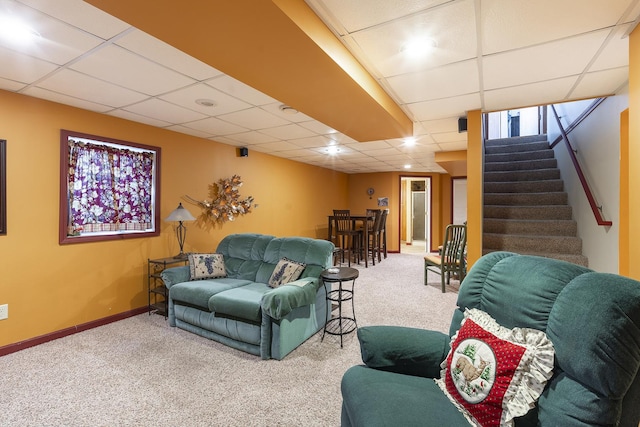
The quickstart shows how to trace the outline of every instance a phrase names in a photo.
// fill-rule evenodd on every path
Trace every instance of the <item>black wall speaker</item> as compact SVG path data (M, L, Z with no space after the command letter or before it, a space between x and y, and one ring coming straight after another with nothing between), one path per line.
M467 130L467 119L466 117L462 117L458 119L458 131L459 133L466 132Z
M239 150L240 156L243 157L248 157L248 148L244 147L241 147Z

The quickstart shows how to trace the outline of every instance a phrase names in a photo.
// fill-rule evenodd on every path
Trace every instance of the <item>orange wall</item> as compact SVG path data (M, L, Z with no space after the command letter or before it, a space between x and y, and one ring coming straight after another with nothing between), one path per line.
M619 210L620 214L619 222L618 255L619 253L618 273L622 275L628 276L629 272L629 246L630 242L629 235L629 143L629 109L622 111L620 118L620 192L619 196L620 204Z
M401 177L431 177L432 193L431 197L432 225L431 235L432 245L436 248L443 238L445 226L451 222L452 196L451 191L451 176L444 174L422 173L411 174L395 172L382 173L360 174L349 175L349 204L343 208L349 208L352 212L364 213L367 208L377 209L377 198L386 196L389 200L387 224L388 239L387 240L388 250L392 252L400 252L400 243L401 183ZM369 187L373 187L375 192L370 200L366 191Z
M207 198L209 183L238 173L243 179L242 196L252 195L260 206L250 214L207 231L189 222L185 251L213 251L223 236L235 232L259 232L281 236L296 235L326 238L327 215L334 206L348 205L348 175L251 151L248 157L238 157L234 147L149 126L12 93L0 91L0 139L7 139L7 236L0 236L0 258L2 262L2 279L0 283L0 304L9 304L9 319L0 321L0 347L145 306L147 302L146 259L169 256L179 251L172 223L160 222L161 235L157 237L58 246L60 128L162 147L161 182L161 218L165 218L181 201L197 217L199 209L181 199L185 194L197 199Z
M482 131L482 112L479 110L468 111L467 156L467 233L468 265L469 269L482 255L483 211L483 154Z
M181 202L195 217L200 214L199 208L187 202L183 196L207 199L209 184L237 173L245 181L240 193L244 197L252 195L259 206L250 214L223 225L207 229L195 223L187 223L188 230L185 251L213 251L224 235L239 232L256 232L280 236L295 235L323 238L327 237L327 217L333 209L347 207L356 212L364 212L366 208L377 208L377 197L388 197L390 213L387 224L389 252L399 252L399 236L400 182L402 173L346 174L252 151L248 157L237 157L236 147L0 90L0 139L7 139L7 236L0 236L0 256L3 274L0 283L0 304L9 304L9 319L0 321L0 347L30 339L142 307L147 304L147 259L169 256L178 252L174 224L161 221L159 237L64 245L58 245L60 129L64 129L162 147L160 217L164 218ZM442 232L451 215L450 176L437 174L416 174L410 176L432 176L432 239L436 242L442 240ZM372 200L365 191L370 187L376 188Z
M640 280L640 263L636 262L640 257L640 239L635 237L640 237L640 222L636 220L640 217L640 195L638 189L640 181L640 168L633 167L640 164L640 47L640 29L636 28L631 34L629 40L629 102L628 169L628 185L626 189L628 193L628 224L629 240L628 259L635 261L630 263L628 271L629 277ZM621 208L621 216L626 214Z

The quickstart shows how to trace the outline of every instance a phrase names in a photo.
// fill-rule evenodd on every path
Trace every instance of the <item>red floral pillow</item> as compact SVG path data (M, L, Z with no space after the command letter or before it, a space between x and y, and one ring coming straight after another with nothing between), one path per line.
M552 375L554 360L554 348L551 342L542 331L524 328L509 329L501 326L485 312L475 309L467 309L460 330L452 337L451 349L442 366L441 378L435 381L454 404L462 411L472 424L485 427L494 426L513 426L513 419L525 414L534 407L547 381Z

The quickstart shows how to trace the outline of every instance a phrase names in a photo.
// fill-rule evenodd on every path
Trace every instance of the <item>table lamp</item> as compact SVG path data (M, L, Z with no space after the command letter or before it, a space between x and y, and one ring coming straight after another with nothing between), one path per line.
M187 255L183 251L184 243L186 236L186 226L182 223L185 221L194 221L196 218L185 208L179 202L179 206L164 220L167 221L180 222L176 229L177 237L179 245L180 251L178 255L174 256L174 258L181 259L187 258Z

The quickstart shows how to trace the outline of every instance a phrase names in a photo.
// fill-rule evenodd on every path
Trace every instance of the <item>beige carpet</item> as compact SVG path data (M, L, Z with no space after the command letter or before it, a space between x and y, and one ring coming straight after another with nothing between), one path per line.
M340 422L340 380L346 368L362 362L355 333L346 336L341 350L338 337L328 336L321 342L321 331L281 361L266 361L178 329L170 328L161 316L145 314L77 334L0 358L0 426L28 426L338 426ZM457 281L444 295L439 291L439 276L430 272L428 286L423 285L422 256L390 253L386 260L367 269L360 267L360 276L355 283L355 310L359 326L384 324L436 329L447 333L451 314L455 306Z

